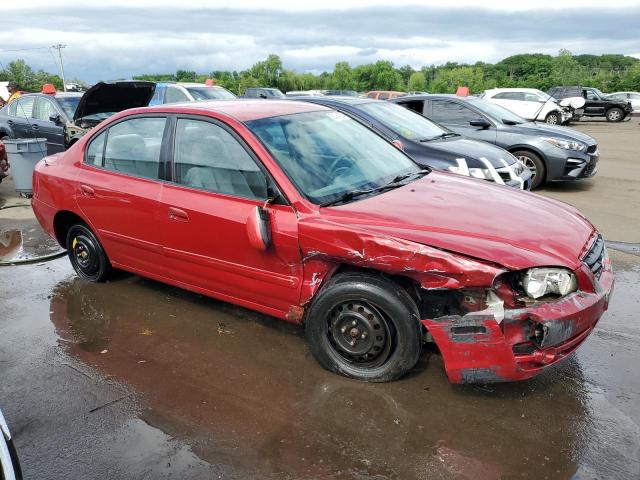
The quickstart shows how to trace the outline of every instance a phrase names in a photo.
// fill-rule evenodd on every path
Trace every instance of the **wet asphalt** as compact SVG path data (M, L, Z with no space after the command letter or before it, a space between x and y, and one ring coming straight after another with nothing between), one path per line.
M71 478L180 479L222 478L309 479L432 479L561 478L640 479L640 371L637 367L640 338L637 314L640 303L640 257L610 249L618 280L610 307L593 334L572 358L531 381L509 384L458 386L448 384L439 354L427 350L411 375L391 384L367 384L345 379L322 370L308 353L301 328L247 310L125 273L106 284L90 284L75 276L67 258L0 268L0 406L11 425L27 479Z
M120 274L109 283L96 285L79 280L65 257L46 261L37 258L58 254L58 247L43 235L27 207L0 210L0 406L12 429L26 479L378 479L640 479L640 322L640 250L637 218L639 165L629 149L638 143L637 124L626 123L614 129L592 122L578 127L598 134L604 159L598 177L580 183L552 185L540 192L577 205L605 233L616 272L616 284L610 307L591 336L572 357L536 378L522 383L465 386L449 385L438 353L427 349L417 367L406 378L390 384L364 384L323 371L308 353L301 327L132 275ZM5 181L0 187L0 205L29 202L7 196L12 186ZM28 264L9 266L2 264L32 260Z

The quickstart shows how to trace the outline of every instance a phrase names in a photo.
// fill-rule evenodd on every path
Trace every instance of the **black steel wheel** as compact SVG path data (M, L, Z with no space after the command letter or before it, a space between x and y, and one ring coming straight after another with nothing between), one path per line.
M77 274L82 278L92 282L100 282L106 280L111 272L111 265L100 243L90 229L85 224L75 224L68 230L66 241L67 252L72 265Z
M312 353L318 362L326 369L349 377L367 381L380 382L398 379L415 366L420 356L422 340L422 333L416 305L403 288L383 276L362 272L349 272L338 275L330 280L315 297L305 320L305 333Z
M524 164L532 172L532 184L531 189L533 190L543 185L545 181L546 169L543 160L536 154L526 150L512 152L514 156Z

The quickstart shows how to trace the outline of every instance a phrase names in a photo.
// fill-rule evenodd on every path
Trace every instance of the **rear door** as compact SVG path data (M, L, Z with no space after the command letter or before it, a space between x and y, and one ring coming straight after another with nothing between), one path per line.
M173 162L173 181L165 186L160 199L165 267L174 279L219 298L262 310L283 317L291 306L298 304L302 273L301 259L297 236L297 217L293 208L285 203L271 204L267 207L270 216L273 244L267 251L260 251L250 246L246 223L257 207L264 205L267 198L267 183L272 182L258 158L232 129L225 124L208 118L188 116L176 120Z
M87 147L84 160L77 177L75 197L82 212L96 232L110 259L115 265L143 274L159 275L164 271L160 236L158 204L166 169L163 137L167 119L164 115L144 115L127 118L110 126L91 140Z
M64 128L60 121L57 123L50 120L51 117L56 115L60 118L63 117L51 99L44 97L38 97L35 104L35 113L32 125L38 136L43 137L47 139L47 151L49 155L60 152L65 151L64 136Z
M37 137L36 133L32 127L36 96L34 95L27 95L19 97L11 103L15 103L15 111L14 115L7 122L16 138L33 138ZM11 108L10 112L14 112ZM10 108L13 107L10 103Z

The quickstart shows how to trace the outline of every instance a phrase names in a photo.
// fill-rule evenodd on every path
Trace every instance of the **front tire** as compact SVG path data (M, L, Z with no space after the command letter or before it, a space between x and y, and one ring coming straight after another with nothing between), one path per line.
M77 274L82 278L91 282L103 282L108 278L112 271L112 267L104 250L100 243L91 230L84 224L79 223L72 226L67 233L66 242L67 252L72 265Z
M612 122L619 122L623 120L624 118L624 114L623 110L617 107L616 107L609 109L606 113L606 117L607 121Z
M545 121L548 124L557 125L561 123L561 119L559 114L556 112L551 112L546 116Z
M538 188L545 183L546 169L545 165L540 156L532 152L524 150L526 151L516 151L512 154L517 157L521 162L531 170L533 176L531 190Z
M352 378L372 382L386 382L400 378L416 365L421 353L422 333L417 307L407 292L395 283L379 275L360 272L337 274L314 298L305 322L305 335L314 358L327 370Z

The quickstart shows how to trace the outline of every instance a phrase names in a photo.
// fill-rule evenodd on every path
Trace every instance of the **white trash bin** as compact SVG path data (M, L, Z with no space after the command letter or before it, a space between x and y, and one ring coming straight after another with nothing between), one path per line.
M12 176L15 184L15 188L18 193L25 195L32 195L32 176L35 165L43 158L47 155L47 147L46 138L34 138L32 139L7 139L3 140L6 150Z

